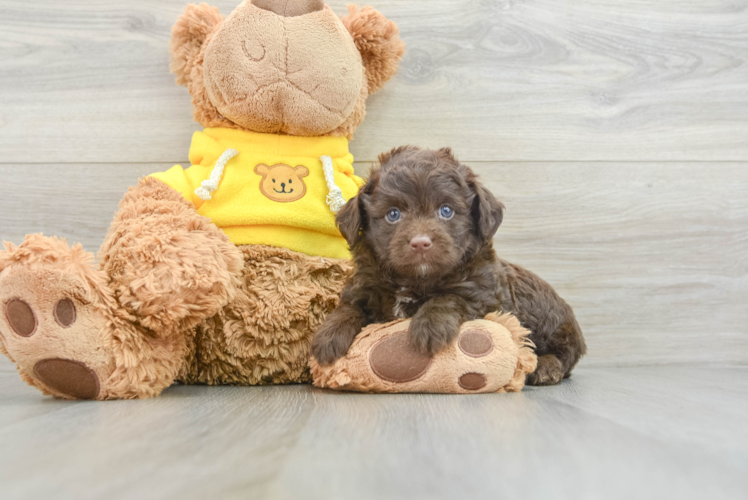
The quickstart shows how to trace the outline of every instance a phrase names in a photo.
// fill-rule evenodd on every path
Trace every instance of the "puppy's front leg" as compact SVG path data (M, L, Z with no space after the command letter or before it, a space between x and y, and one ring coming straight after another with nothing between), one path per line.
M418 309L411 322L409 330L409 335L411 343L418 351L424 354L434 355L448 345L458 334L460 325L464 318L466 307L465 301L460 297L453 295L445 295L432 298L426 302Z
M365 324L365 317L363 311L356 306L346 303L341 303L333 312L329 314L313 338L311 348L313 355L321 365L329 365L339 358L345 355L356 337Z

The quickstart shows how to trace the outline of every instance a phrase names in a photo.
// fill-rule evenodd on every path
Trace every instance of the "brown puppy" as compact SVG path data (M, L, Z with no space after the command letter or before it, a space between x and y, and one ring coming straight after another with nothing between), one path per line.
M461 322L476 319L496 310L514 313L529 331L539 357L537 370L527 378L532 385L553 385L567 377L586 350L585 341L570 306L559 297L550 285L531 272L497 258L491 241L502 221L504 206L479 183L473 171L456 160L448 147L437 151L404 145L380 156L380 167L373 169L367 182L358 195L347 203L337 216L339 229L349 242L356 266L355 274L344 289L339 307L329 315L313 339L312 353L321 364L329 364L345 354L356 336L365 325L412 317L410 340L420 352L434 354L449 344L457 334Z

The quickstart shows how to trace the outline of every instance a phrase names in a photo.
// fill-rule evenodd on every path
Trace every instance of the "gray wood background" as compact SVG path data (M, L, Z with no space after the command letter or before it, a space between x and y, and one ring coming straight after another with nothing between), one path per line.
M370 99L368 115L351 146L362 174L381 151L405 143L435 147L452 146L461 160L473 166L509 208L495 242L502 257L531 268L552 283L576 310L590 347L586 363L593 365L748 361L748 2L729 0L658 0L414 1L378 0L375 6L398 23L408 48L400 72L384 90ZM171 26L185 6L185 1L1 0L0 5L0 239L19 242L30 232L61 235L96 252L122 193L141 176L185 161L194 124L187 90L176 85L168 71L167 45ZM226 14L238 3L234 0L214 1ZM346 12L342 1L329 2L338 13Z

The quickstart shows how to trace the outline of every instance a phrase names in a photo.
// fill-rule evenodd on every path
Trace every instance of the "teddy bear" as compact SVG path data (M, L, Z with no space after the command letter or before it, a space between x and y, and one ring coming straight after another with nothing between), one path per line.
M363 183L354 173L348 143L365 114L367 98L394 76L405 49L396 25L371 7L349 6L347 16L339 17L321 0L245 0L226 19L209 4L189 5L171 30L171 70L191 94L195 120L205 128L193 135L188 168L177 166L141 179L124 194L95 262L92 254L61 239L33 233L17 246L6 242L0 256L0 350L16 363L22 379L45 394L68 399L129 399L155 397L175 382L206 384L272 384L310 382L309 353L311 336L339 300L338 295L351 271L347 244L335 227L335 214Z

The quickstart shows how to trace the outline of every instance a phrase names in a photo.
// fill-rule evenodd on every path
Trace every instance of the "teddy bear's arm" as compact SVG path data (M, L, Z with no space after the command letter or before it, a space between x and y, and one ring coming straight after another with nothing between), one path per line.
M138 318L140 323L156 333L165 332L175 327L189 327L216 313L234 297L243 266L243 258L240 251L219 228L207 218L199 215L195 207L178 192L157 179L149 177L140 180L137 186L130 188L121 202L99 254L99 261L110 280L110 284L120 304Z

